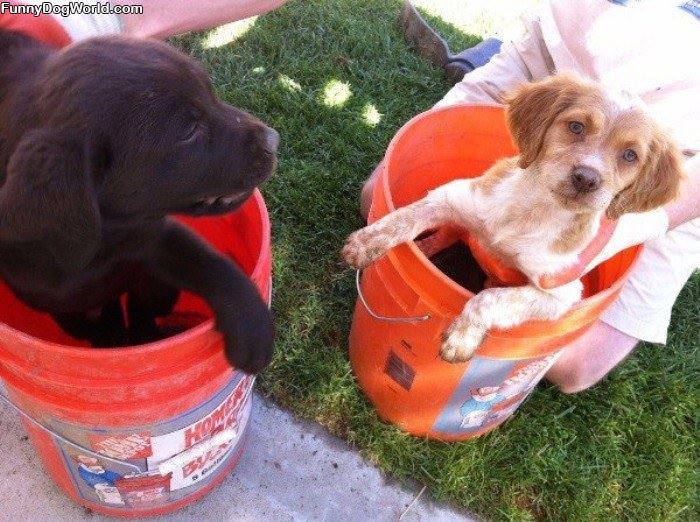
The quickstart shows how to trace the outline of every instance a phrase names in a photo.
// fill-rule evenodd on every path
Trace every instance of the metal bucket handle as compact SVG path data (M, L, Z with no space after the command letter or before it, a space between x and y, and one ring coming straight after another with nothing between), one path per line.
M431 318L429 314L421 316L409 317L391 317L379 315L371 309L364 296L361 287L361 278L362 270L358 269L356 272L356 286L359 298L363 306L370 316L377 320L393 323L409 323L424 322Z

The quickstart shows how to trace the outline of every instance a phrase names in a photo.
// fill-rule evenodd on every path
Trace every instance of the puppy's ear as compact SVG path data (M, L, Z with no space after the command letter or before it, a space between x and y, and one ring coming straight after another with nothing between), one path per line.
M8 164L6 181L0 190L0 239L10 242L42 241L48 252L64 270L70 271L82 268L93 258L99 247L101 235L101 221L87 149L80 140L72 140L59 133L46 130L36 130L25 135L11 156Z
M556 115L575 102L577 98L591 91L591 84L576 76L569 74L559 74L538 82L522 85L506 98L506 118L512 136L520 151L519 164L520 168L527 168L538 156L542 147L544 138Z
M660 133L653 142L646 162L642 169L632 183L616 195L606 211L608 217L615 219L626 213L645 212L662 206L674 200L678 195L681 183L684 175L682 155L676 145Z

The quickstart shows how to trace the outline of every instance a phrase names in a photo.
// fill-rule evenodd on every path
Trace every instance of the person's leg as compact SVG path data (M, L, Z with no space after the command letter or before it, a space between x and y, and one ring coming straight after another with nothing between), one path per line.
M617 299L602 315L600 320L582 337L567 347L547 375L548 379L566 393L581 391L595 384L606 375L630 353L639 340L665 345L673 304L688 279L700 264L700 218L677 227L658 238L647 242L640 258Z
M685 162L684 166L687 176L682 185L680 197L675 200L664 207L669 219L669 229L673 229L692 220L696 220L700 219L700 152Z
M164 39L185 32L205 29L267 12L281 6L287 0L204 0L200 2L193 2L189 0L142 0L138 4L143 5L144 11L142 15L125 15L121 17L124 34L131 36L144 38L151 37ZM123 4L133 4L133 0L120 0L114 3Z
M556 362L544 377L558 387L562 392L567 394L579 392L591 387L600 381L632 352L639 340L626 334L599 320L581 337L565 348Z

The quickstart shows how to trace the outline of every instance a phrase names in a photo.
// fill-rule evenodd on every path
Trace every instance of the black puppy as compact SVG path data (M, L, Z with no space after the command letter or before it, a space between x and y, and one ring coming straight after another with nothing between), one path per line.
M196 62L162 42L99 37L56 52L23 35L0 30L0 277L29 305L52 314L67 333L100 345L146 342L158 337L155 319L171 312L181 287L203 297L216 313L217 328L224 334L227 356L233 365L250 372L259 371L269 363L273 348L273 328L270 313L253 285L241 270L167 215L171 214L210 215L234 211L275 168L279 135L256 118L217 99L206 72ZM128 292L128 319L123 318L118 298Z

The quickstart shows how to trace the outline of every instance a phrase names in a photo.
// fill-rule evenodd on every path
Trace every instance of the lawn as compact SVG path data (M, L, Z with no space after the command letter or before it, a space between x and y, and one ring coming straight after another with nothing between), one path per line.
M283 138L278 173L262 188L274 222L274 308L278 326L277 353L273 364L260 380L261 390L302 417L316 420L360 449L364 455L392 476L426 485L433 497L492 520L697 520L697 437L700 276L696 274L685 289L676 307L668 346L645 345L598 388L575 396L566 396L543 384L512 420L492 433L472 442L446 444L413 438L380 421L353 381L347 355L347 337L355 296L352 273L337 261L344 237L362 224L356 207L361 183L381 157L394 132L413 115L432 106L448 88L440 72L411 52L396 25L399 1L375 0L300 0L249 23L180 38L176 43L206 63L220 97L255 113L279 130ZM439 24L455 49L478 42L478 38L444 21Z

